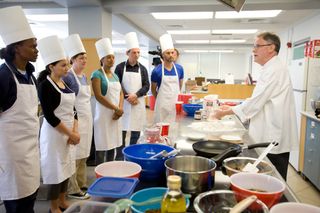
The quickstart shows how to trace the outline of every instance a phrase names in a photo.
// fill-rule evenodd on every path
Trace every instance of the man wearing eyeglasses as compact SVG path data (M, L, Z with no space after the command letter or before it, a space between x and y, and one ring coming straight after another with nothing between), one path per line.
M286 179L290 151L294 150L298 148L298 142L296 117L293 91L288 70L281 62L278 56L280 48L280 40L278 36L272 33L266 32L258 35L255 40L253 51L254 61L262 66L262 72L251 97L246 100L240 105L233 107L227 107L223 106L216 110L213 117L220 119L226 115L236 114L242 122L250 120L249 131L249 135L254 143L275 141L280 144L273 148L268 157L277 169L283 178Z

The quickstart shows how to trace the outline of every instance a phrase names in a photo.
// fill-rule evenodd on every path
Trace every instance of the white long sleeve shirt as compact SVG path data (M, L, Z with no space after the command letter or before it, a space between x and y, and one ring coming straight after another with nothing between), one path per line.
M272 149L271 153L276 154L292 151L298 149L298 139L295 106L293 91L288 71L281 62L278 56L276 56L271 59L263 66L261 75L251 97L232 109L235 114L243 121L250 119L249 135L255 143L276 141L280 144Z

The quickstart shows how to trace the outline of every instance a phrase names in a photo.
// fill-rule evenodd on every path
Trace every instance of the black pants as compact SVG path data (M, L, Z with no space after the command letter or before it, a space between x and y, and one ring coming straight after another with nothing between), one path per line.
M277 170L285 181L287 178L287 173L289 161L289 152L285 152L287 153L275 154L268 154L267 156L268 158L276 168Z
M36 192L31 195L28 196L20 199L14 200L5 200L3 201L6 211L6 213L34 213L34 205L35 203L38 190L36 190Z
M67 192L68 186L69 178L68 178L62 182L58 184L48 184L48 191L47 196L48 200L56 200L58 199L60 194L63 193Z
M96 165L98 165L104 162L112 161L115 160L115 153L116 155L115 150L117 149L110 149L112 150L102 151L96 151L96 155L95 157L96 161Z
M117 150L117 156L116 160L123 160L123 157L122 150L125 146L125 142L126 136L127 131L122 131L122 146L118 147ZM131 131L130 144L131 145L136 144L140 136L140 131Z
M140 136L140 131L131 131L130 144L131 145L136 144ZM122 146L125 147L125 143L126 133L127 133L126 131L122 131L122 133L123 141Z

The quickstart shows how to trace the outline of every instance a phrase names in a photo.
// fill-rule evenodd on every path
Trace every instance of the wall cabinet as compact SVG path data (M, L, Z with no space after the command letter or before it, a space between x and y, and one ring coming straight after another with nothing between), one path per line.
M303 173L319 190L320 188L320 121L313 119L308 117L307 119L306 130L305 141L304 158L304 162Z

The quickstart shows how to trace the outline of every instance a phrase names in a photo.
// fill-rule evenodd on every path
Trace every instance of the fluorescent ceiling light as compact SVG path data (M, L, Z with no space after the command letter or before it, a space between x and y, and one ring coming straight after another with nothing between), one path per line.
M211 33L214 34L253 34L257 32L259 30L255 29L227 29L223 30L212 30Z
M242 43L246 42L246 40L238 39L239 40L235 40L229 39L231 40L210 40L210 43L218 44L229 43Z
M208 44L209 42L209 40L176 40L176 43L191 44Z
M213 12L170 12L166 13L162 12L164 13L151 13L152 16L156 19L166 20L171 19L179 20L182 19L182 20L189 19L209 19L213 18Z
M31 20L31 21L48 22L53 22L64 21L68 21L68 15L66 14L35 14L33 15L26 15L27 19Z
M210 34L210 30L169 30L167 31L168 33L173 35L174 34L178 35L189 34Z
M275 17L283 10L259 10L255 11L242 11L238 12L232 11L226 11L216 12L215 14L215 18L218 19L231 19L250 18L266 18Z

